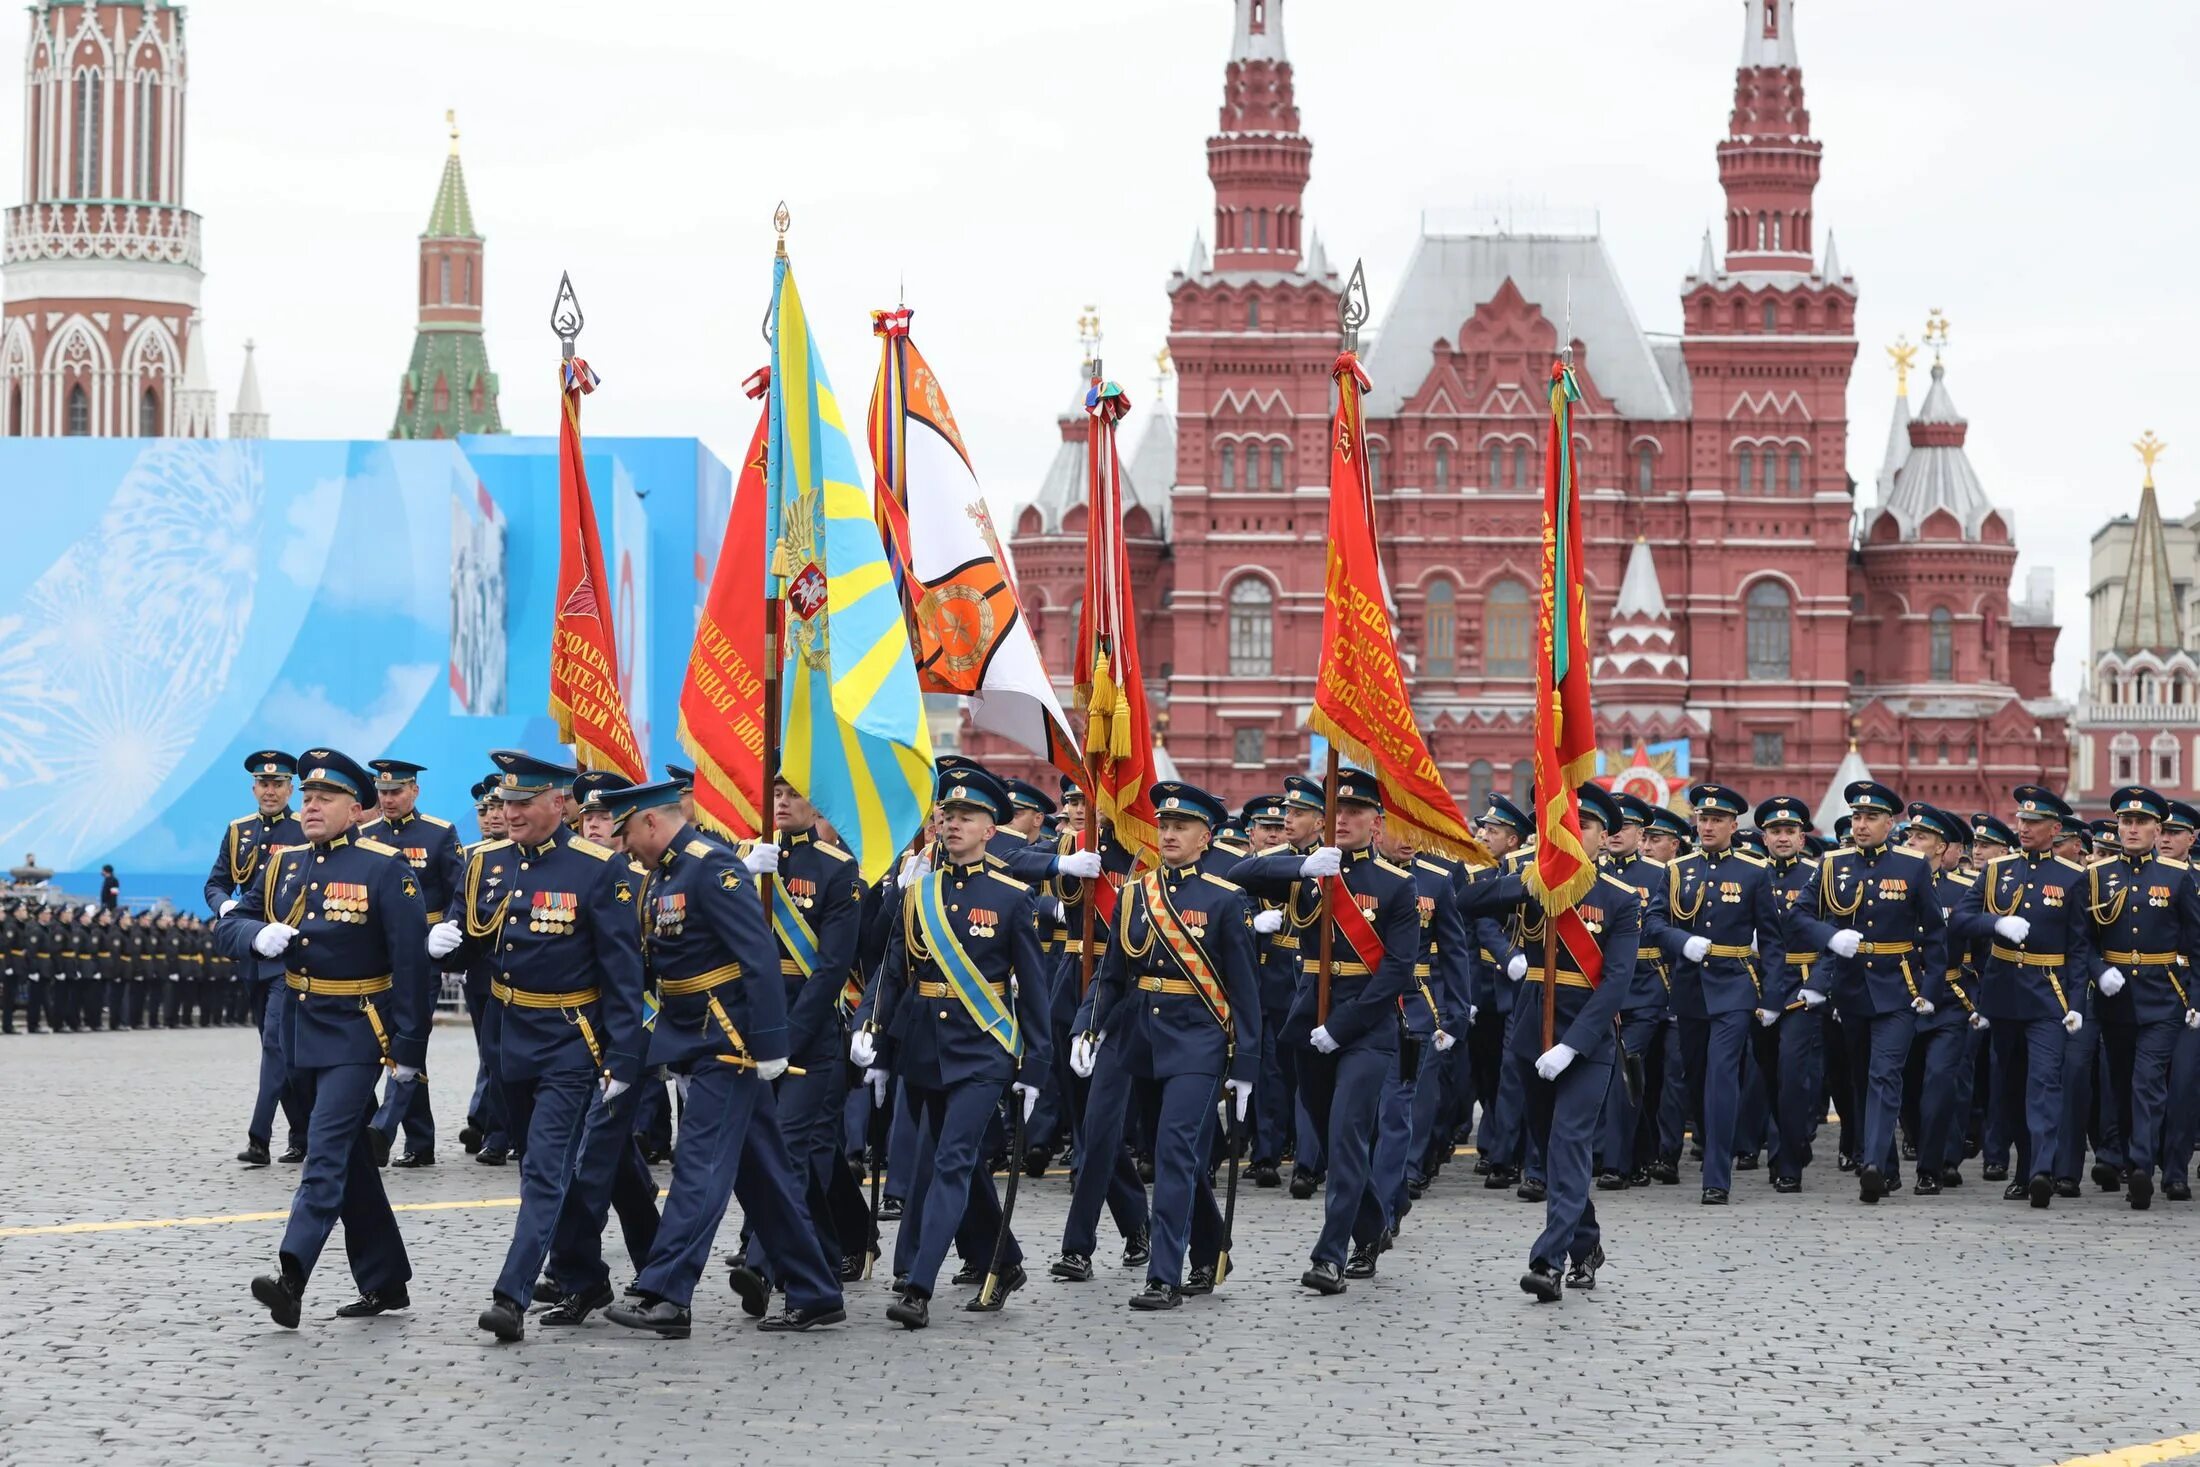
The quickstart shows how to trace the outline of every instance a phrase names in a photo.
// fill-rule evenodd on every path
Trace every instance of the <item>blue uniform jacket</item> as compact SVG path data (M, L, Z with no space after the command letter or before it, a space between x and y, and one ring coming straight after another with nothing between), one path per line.
M1819 916L1819 880L1823 862L1804 855L1769 858L1768 865L1785 924L1783 943L1790 993L1787 1003L1795 1002L1794 993L1806 988L1830 998L1840 985L1845 962L1825 946L1839 927Z
M1667 952L1675 961L1674 1011L1684 1017L1703 1018L1730 1012L1785 1008L1795 986L1786 969L1780 903L1773 890L1772 875L1764 859L1730 848L1719 852L1691 851L1669 865ZM1688 962L1681 954L1688 937L1703 936L1712 945L1701 962Z
M648 1040L643 1024L641 877L618 853L574 835L560 826L544 844L525 846L510 840L486 842L468 858L457 913L465 940L444 962L455 969L484 958L490 967L492 1002L505 1002L498 1071L505 1080L525 1080L573 1068L599 1070L630 1084L638 1077ZM540 1007L528 998L590 991L594 999Z
M1466 882L1465 868L1438 855L1418 854L1410 864L1415 883L1422 954L1415 967L1415 990L1407 995L1404 1018L1407 1031L1425 1042L1440 1030L1457 1036L1465 1034L1472 1000L1468 927L1459 905Z
M1370 973L1339 929L1333 937L1331 1003L1326 1028L1341 1049L1361 1047L1394 1052L1399 1040L1399 999L1413 987L1413 970L1420 957L1420 924L1412 874L1364 849L1344 853L1342 878L1383 946L1383 957ZM1279 1040L1305 1046L1317 1025L1320 882L1298 874L1305 855L1283 849L1243 860L1234 869L1232 880L1255 896L1287 897L1296 913L1315 912L1316 930L1304 935L1300 979Z
M1639 853L1625 861L1604 866L1605 873L1636 891L1641 915L1632 990L1622 997L1622 1011L1640 1018L1660 1015L1670 1007L1672 987L1670 964L1662 942L1670 925L1666 916L1670 879L1667 864Z
M396 848L415 872L430 925L441 922L451 912L463 877L466 850L451 823L417 811L395 821L381 816L361 824L358 834Z
M774 937L779 973L785 981L783 995L788 1055L806 1068L839 1060L844 1048L840 1008L841 991L856 967L865 885L852 855L833 844L816 840L814 830L779 831L780 863L775 879L815 936L816 970L806 979L787 946Z
M1123 890L1110 946L1097 971L1091 994L1091 1013L1105 1017L1099 1027L1135 1076L1158 1079L1194 1073L1254 1081L1260 1065L1261 1017L1249 898L1236 884L1197 866L1163 868L1159 877L1187 935L1197 944L1223 991L1230 1023L1227 1033L1205 997L1190 984L1190 974L1155 931L1141 879Z
M424 1067L426 1043L440 984L425 950L427 923L417 882L396 849L346 833L329 841L270 852L260 867L259 889L216 925L218 951L240 959L256 957L251 942L272 922L298 929L275 968L309 982L353 983L389 979L386 991L353 995L324 994L289 987L269 999L279 1004L289 1065L298 1069L387 1061L417 1069Z
M647 1064L686 1068L697 1062L743 1053L753 1060L766 1061L790 1057L788 989L781 979L779 947L770 930L758 887L732 849L684 825L647 873L640 900L649 973L660 993L660 1010L648 1041ZM738 1047L726 1027L729 1022L742 1041ZM838 982L821 977L812 986Z
M1558 945L1555 1038L1589 1060L1607 1060L1615 1057L1616 1019L1634 987L1641 937L1642 902L1634 886L1600 869L1597 881L1576 906L1597 942L1605 960L1601 979L1594 989L1562 942ZM1473 885L1466 898L1469 908L1481 912L1509 910L1518 915L1528 969L1519 1002L1529 1006L1526 1014L1507 1031L1513 1053L1533 1059L1542 1053L1541 1005L1547 920L1520 873L1510 872L1496 880Z
M1937 870L1934 877L1936 899L1950 924L1945 939L1944 972L1937 992L1928 992L1928 996L1942 1012L1955 1011L1965 1015L1977 1012L1975 995L1985 955L1985 944L1975 939L1966 941L1956 936L1952 925L1953 917L1967 890L1975 884L1976 877L1970 872L1958 869Z
M271 820L257 812L234 820L226 827L203 892L209 911L218 914L223 903L256 889L261 874L263 857L268 851L307 843L296 818L287 808ZM246 976L259 980L280 979L284 970L282 960L265 960L248 949L236 955Z
M1298 984L1308 940L1319 920L1318 906L1303 911L1292 895L1266 896L1247 893L1255 912L1274 910L1283 913L1283 925L1274 933L1256 934L1255 943L1261 966L1260 983L1264 1009L1279 1020L1287 1014ZM1300 848L1281 845L1261 854L1270 856L1290 849L1303 857L1313 846ZM1222 873L1228 877L1237 870L1235 863Z
M2185 957L2200 948L2200 895L2190 863L2151 853L2136 858L2122 853L2095 861L2087 870L2087 901L2103 963L2118 968L2126 983L2116 996L2099 995L2096 1008L2103 1024L2127 1025L2181 1022L2192 1003L2193 981Z
M950 927L967 956L1017 1020L1017 1056L982 1028L953 992L925 945L915 907L918 892L903 892L866 1026L887 1036L880 1059L909 1084L932 1089L973 1082L1040 1084L1047 1071L1051 1040L1048 1012L1049 986L1038 941L1035 895L1030 887L989 860L968 865L945 864L925 879L938 885Z
M1870 1017L1907 1010L1918 997L1931 999L1945 982L1946 925L1935 889L1931 864L1913 851L1884 845L1868 849L1837 849L1822 857L1816 879L1815 915L1830 924L1859 932L1861 944L1857 955L1842 965L1833 997L1845 1016Z
M2085 1012L2087 990L2100 966L2087 899L2085 867L2051 853L2022 851L1996 858L1963 894L1950 927L1957 941L1986 941L1988 957L1976 1001L1990 1021L2061 1020L2068 1012ZM2006 916L2023 917L2030 925L2024 942L2014 943L1994 931L1995 921Z

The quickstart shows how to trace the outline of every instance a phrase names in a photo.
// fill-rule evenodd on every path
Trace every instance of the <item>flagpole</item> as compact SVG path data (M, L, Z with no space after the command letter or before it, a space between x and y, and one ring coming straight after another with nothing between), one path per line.
M1087 880L1081 912L1080 999L1089 993L1094 976L1095 912L1098 883L1107 879L1104 870L1100 876ZM1085 760L1088 784L1083 834L1083 849L1098 852L1098 816L1101 754L1094 747L1088 731ZM1101 506L1097 503L1098 481L1090 466L1096 462L1101 424L1097 415L1088 415L1088 555L1092 527L1098 523ZM1096 390L1105 379L1101 358L1094 356L1090 370L1093 386ZM1086 614L1093 616L1096 644L1102 639L1101 620L1089 606ZM1113 667L1113 647L1106 652Z
M1343 884L1341 875L1322 879L1317 981L1316 1026L1325 1026L1329 1015L1334 959L1334 890ZM1359 329L1367 318L1368 309L1361 266L1356 262L1351 283L1339 298L1340 358L1357 354ZM1333 847L1337 845L1338 787L1341 760L1335 739L1327 740L1324 792L1323 846ZM1351 390L1350 380L1339 380L1339 412L1346 408L1345 394ZM1352 432L1358 432L1356 417Z
M570 364L575 355L578 335L583 327L585 319L570 280L570 272L561 270L561 281L554 301L551 322L554 334L559 338L561 354L560 389L560 412L564 412L564 376L566 364ZM561 744L577 767L579 760L579 749L577 737L573 743Z
M759 840L770 844L776 841L776 789L780 751L781 640L784 605L784 579L778 565L768 565L765 578L764 651L763 786L758 814ZM776 233L775 260L786 260L785 238L791 219L783 200L774 211L773 222ZM773 310L767 313L765 335L768 349L773 345L777 302L775 293ZM766 483L767 496L774 492L777 486ZM767 393L777 384L767 384Z

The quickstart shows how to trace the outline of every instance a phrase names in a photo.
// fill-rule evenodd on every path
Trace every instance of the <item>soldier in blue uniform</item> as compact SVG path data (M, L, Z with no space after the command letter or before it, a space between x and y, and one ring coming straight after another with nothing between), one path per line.
M522 1146L520 1209L504 1264L478 1325L501 1340L517 1341L573 1172L574 1159L591 1106L619 1101L639 1078L645 1042L637 880L612 850L572 835L563 822L563 797L577 771L510 749L491 754L500 771L496 795L504 802L508 840L484 844L467 861L457 911L429 933L430 956L464 965L481 955L493 962L492 1000L502 1007L498 1060L510 1131Z
M2154 790L2129 785L2110 796L2118 827L2118 851L2088 868L2086 894L2104 967L2096 981L2110 1102L2125 1138L2126 1192L2133 1210L2146 1210L2151 1203L2172 1097L2173 1058L2182 1032L2200 1027L2187 955L2200 949L2200 895L2190 865L2157 849L2169 803Z
M496 1041L502 1006L491 1002L491 965L486 955L478 955L464 967L464 992L477 1052L477 1076L461 1138L463 1146L482 1165L503 1166L509 1159L510 1141L505 1124L501 1084L497 1077ZM462 849L462 860L481 847L506 837L502 801L493 797L498 778L493 775L479 780L471 787L481 838Z
M425 766L402 760L384 758L370 761L380 814L361 825L360 834L398 849L415 873L431 926L443 920L454 899L463 870L463 853L457 833L449 821L418 811L418 776ZM370 1126L369 1144L378 1164L387 1160L401 1124L408 1149L392 1163L404 1169L434 1165L435 1127L426 1072L408 1085L388 1084L382 1104Z
M1605 1258L1591 1186L1596 1131L1614 1076L1619 1014L1632 991L1642 933L1640 896L1634 886L1593 864L1594 880L1574 908L1602 953L1602 975L1594 982L1562 940L1554 946L1549 921L1518 868L1468 891L1469 909L1508 906L1518 911L1528 973L1521 983L1510 1041L1513 1051L1531 1067L1534 1078L1525 1084L1526 1122L1543 1160L1547 1223L1531 1247L1520 1287L1539 1302L1559 1302L1566 1287L1591 1290ZM1608 832L1621 828L1622 812L1609 791L1590 783L1578 789L1580 829L1584 851L1594 863ZM1545 1048L1542 1029L1546 957L1557 982L1554 1043Z
M2168 1201L2191 1201L2190 1166L2200 1125L2200 1029L2188 1027L2179 1030L2170 1065L2168 1110L2165 1118L2162 1150L2163 1196ZM2158 849L2170 859L2190 862L2196 835L2200 835L2200 810L2183 801L2168 800ZM2191 993L2193 948L2184 950L2180 977Z
M343 1220L347 1258L361 1297L338 1310L338 1317L360 1317L408 1307L411 1270L396 1222L363 1139L377 1077L385 1066L400 1080L416 1077L422 1064L438 986L424 947L427 926L417 880L394 848L355 835L361 804L370 797L371 777L356 762L334 750L306 750L296 765L303 786L302 845L265 852L255 889L222 919L218 935L222 953L282 962L285 994L275 1001L291 1083L309 1114L306 1161L280 1247L278 1270L254 1279L250 1290L280 1327L296 1328L304 1290L332 1229Z
M914 879L906 890L879 978L870 1021L850 1039L850 1059L868 1070L883 1062L901 1082L911 1111L932 1137L929 1178L909 1194L902 1226L906 1273L888 1317L910 1329L926 1327L939 1268L970 1206L991 1206L992 1215L979 1217L977 1231L992 1238L1000 1224L991 1178L978 1172L980 1150L1007 1088L1028 1120L1048 1063L1047 978L1038 945L1036 903L1031 887L987 861L987 845L1011 812L1005 789L983 770L957 767L940 773L935 808L943 865ZM1024 1282L1020 1250L1010 1236L1000 1240L1006 1265L1002 1295Z
M1812 1160L1811 1143L1824 1110L1824 1009L1849 938L1830 948L1838 932L1816 913L1821 862L1808 856L1805 837L1810 816L1808 804L1796 796L1781 796L1759 803L1753 816L1767 844L1767 860L1786 920L1783 945L1792 993L1774 1026L1753 1031L1758 1065L1767 1082L1773 1112L1771 1178L1775 1192L1789 1194L1800 1191L1802 1171Z
M2034 1207L2049 1207L2056 1190L2054 1172L2063 1139L2066 1043L2085 1031L2084 996L2099 965L2083 865L2054 851L2064 838L2068 806L2049 789L2027 785L2014 790L2020 852L1994 859L1963 894L1948 927L1956 942L1991 939L1976 1001L1992 1046L1993 1100L2017 1146L2016 1173L2003 1194L2008 1199L2028 1198Z
M1161 865L1145 871L1123 891L1110 949L1094 980L1090 1028L1077 1036L1074 1069L1093 1078L1085 1119L1085 1148L1102 1158L1118 1150L1133 1081L1149 1082L1157 1092L1150 1255L1146 1287L1129 1302L1143 1311L1178 1307L1194 1210L1200 1202L1214 1135L1217 1097L1226 1086L1236 1119L1245 1120L1259 1067L1259 998L1248 899L1238 886L1200 867L1212 834L1228 814L1218 800L1190 785L1163 781L1152 788ZM1213 1287L1210 1268L1202 1292Z
M1722 785L1699 784L1689 791L1701 848L1676 860L1668 870L1668 930L1661 944L1676 962L1673 998L1691 1087L1699 1096L1704 1159L1701 1200L1708 1205L1725 1205L1729 1197L1743 1059L1752 1025L1770 1026L1793 994L1785 963L1781 906L1765 861L1733 847L1738 818L1750 808L1740 794Z
M1381 1242L1382 1212L1371 1187L1373 1142L1384 1082L1396 1064L1400 1037L1399 999L1413 986L1413 969L1420 956L1420 928L1412 874L1377 856L1372 846L1382 818L1381 792L1373 774L1347 768L1336 779L1337 843L1303 855L1287 850L1250 858L1236 867L1236 881L1255 896L1290 897L1295 910L1318 912L1324 878L1339 877L1343 886L1333 916L1333 961L1327 1014L1321 1012L1317 931L1302 949L1302 978L1281 1039L1299 1047L1301 1091L1316 1127L1324 1136L1328 1183L1323 1225L1301 1284L1325 1296L1344 1293L1348 1242L1372 1249Z
M1659 938L1670 880L1666 863L1648 853L1645 841L1656 814L1648 802L1629 792L1613 791L1612 796L1619 823L1606 833L1599 863L1603 871L1636 891L1643 928L1638 935L1631 990L1621 996L1613 1081L1608 1092L1599 1129L1597 1188L1616 1191L1649 1182L1647 1166L1637 1149L1638 1132L1655 1136L1644 1124L1645 1112L1658 1108L1660 1090L1650 1082L1659 1057L1654 1050L1669 1008L1670 976ZM1631 1070L1639 1087L1627 1081Z
M209 911L223 917L257 884L267 853L306 842L298 821L288 808L296 766L291 754L264 749L248 756L243 765L252 778L256 812L229 822L203 892ZM284 972L282 963L245 952L235 954L251 988L251 1018L261 1037L258 1088L247 1131L247 1147L236 1158L250 1167L269 1166L273 1119L279 1102L288 1126L288 1146L280 1159L290 1165L303 1161L307 1109L285 1089L286 1060L281 1047L280 1005L271 1002ZM47 1016L56 1029L58 958L48 963L45 978ZM34 1033L38 1015L34 999L30 1019Z
M1980 1142L1982 1179L1993 1183L2009 1181L2009 1135L2002 1109L1995 1103L1991 1038L1985 1013L1977 1010L1969 1017L1977 1053L1976 1070L1969 1080L1971 1087L1972 1124ZM2018 837L2004 822L1987 812L1972 814L1965 870L1976 882L1993 860L2018 851ZM1973 985L1969 990L1975 1011L1991 945L1988 939L1963 939L1963 945L1971 956ZM1951 944L1957 943L1951 912Z
M1484 1175L1484 1188L1495 1190L1520 1184L1526 1148L1524 1121L1525 1070L1510 1058L1510 1030L1516 1008L1517 984L1525 979L1526 959L1516 946L1513 920L1482 915L1469 924L1474 944L1473 1005L1478 1014L1470 1030L1470 1061L1483 1110L1478 1136L1476 1173ZM1492 880L1528 859L1535 823L1505 796L1493 794L1477 831L1499 866L1472 874L1470 881Z
M670 781L603 791L599 798L647 875L637 899L646 923L649 969L663 1001L647 1039L647 1064L665 1064L687 1079L681 1136L663 1220L631 1292L635 1300L610 1305L605 1316L614 1323L673 1339L690 1336L692 1296L727 1206L738 1184L746 1218L788 1298L785 1312L759 1322L766 1332L801 1331L845 1319L840 1286L804 1202L805 1185L784 1142L771 1083L789 1075L790 1014L768 920L751 877L759 874L724 844L706 839L680 815L680 789ZM591 1125L617 1124L608 1110Z
M1283 1048L1276 1042L1297 978L1297 938L1295 933L1279 944L1286 919L1283 903L1252 898L1254 943L1258 963L1261 1014L1259 1071L1256 1080L1249 1177L1257 1188L1274 1188L1282 1186L1281 1164L1290 1144L1295 1087L1287 1080ZM1241 814L1249 857L1264 854L1287 843L1285 806L1281 795L1261 795L1244 804Z
M1917 1086L1913 1120L1904 1121L1915 1141L1917 1174L1912 1190L1919 1195L1937 1195L1944 1187L1961 1184L1960 1164L1969 1085L1982 1029L1976 1021L1977 943L1958 940L1951 931L1945 941L1945 959L1934 983L1921 985L1934 1010L1918 1018L1906 1084ZM1975 877L1962 869L1964 838L1969 827L1955 816L1923 802L1913 802L1908 809L1907 844L1931 869L1935 899L1945 918L1950 918Z
M1420 1171L1418 1162L1433 1123L1440 1086L1435 1067L1467 1027L1470 975L1466 967L1467 927L1458 903L1466 882L1465 867L1439 855L1421 853L1400 829L1386 825L1376 844L1384 858L1413 875L1420 948L1411 985L1402 1001L1404 1027L1397 1066L1384 1087L1373 1160L1373 1190L1383 1213L1384 1231L1376 1249L1355 1249L1346 1266L1346 1277L1373 1277L1377 1252L1390 1244L1412 1202L1408 1184Z
M1325 1172L1324 1138L1310 1114L1299 1080L1300 1046L1283 1041L1283 1030L1303 975L1303 963L1319 921L1318 909L1295 899L1300 894L1296 888L1285 898L1270 898L1248 891L1258 906L1267 907L1272 900L1279 917L1256 917L1256 935L1263 962L1264 1028L1278 1048L1278 1064L1291 1102L1286 1113L1290 1129L1288 1146L1294 1162L1288 1188L1293 1199L1311 1199ZM1325 796L1321 782L1302 775L1287 776L1281 799L1284 818L1284 840L1268 850L1309 854L1318 846L1325 818Z
M1900 1170L1895 1141L1908 1059L1918 1020L1932 1017L1946 999L1946 925L1928 861L1888 842L1894 820L1904 807L1900 796L1881 783L1855 780L1842 791L1852 808L1851 849L1828 853L1818 876L1816 914L1843 926L1826 941L1826 948L1846 960L1836 980L1834 997L1844 1028L1852 1087L1862 1116L1857 1171L1861 1201L1872 1204L1891 1191Z

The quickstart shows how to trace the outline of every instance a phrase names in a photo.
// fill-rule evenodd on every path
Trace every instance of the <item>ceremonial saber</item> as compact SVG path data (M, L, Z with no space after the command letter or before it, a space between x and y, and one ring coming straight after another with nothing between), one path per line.
M1022 1170L1022 1166L1012 1164L1009 1170L999 1226L987 1275L976 1301L977 1310L988 1311L1000 1308L999 1282L1004 1269L1006 1253ZM1020 1158L1025 1154L1024 1100L1012 1087L1010 1093L1012 1106L1011 1159Z
M1224 1092L1225 1119L1224 1132L1227 1148L1227 1176L1220 1242L1216 1264L1214 1284L1218 1289L1230 1274L1230 1251L1234 1241L1234 1216L1239 1180L1239 1137L1235 1109L1236 1094L1226 1088Z
M875 1264L882 1255L880 1216L882 1188L889 1134L887 1103L874 1090L872 1109L866 1134L869 1168L870 1238L863 1277L870 1278Z

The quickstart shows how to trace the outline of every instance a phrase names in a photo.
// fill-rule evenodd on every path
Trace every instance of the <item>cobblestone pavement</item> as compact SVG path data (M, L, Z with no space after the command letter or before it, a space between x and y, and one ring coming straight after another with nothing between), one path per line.
M236 1030L0 1039L0 1080L9 1137L0 1182L0 1462L408 1462L439 1451L468 1462L943 1461L962 1463L1305 1461L1816 1463L2050 1463L2200 1428L2200 1209L2162 1204L2142 1215L2097 1192L2040 1214L1983 1185L1863 1209L1838 1173L1815 1169L1800 1197L1774 1197L1760 1172L1741 1175L1732 1208L1701 1209L1692 1183L1601 1197L1610 1262L1596 1292L1538 1308L1515 1285L1540 1213L1453 1166L1414 1213L1380 1277L1325 1301L1296 1287L1318 1205L1248 1188L1242 1196L1235 1275L1219 1294L1164 1316L1137 1316L1123 1306L1139 1281L1106 1256L1092 1285L1035 1282L995 1317L941 1310L931 1331L909 1336L884 1321L885 1279L850 1286L848 1325L807 1337L758 1337L715 1276L699 1295L695 1338L666 1343L600 1323L500 1347L473 1327L511 1226L517 1173L472 1165L446 1128L443 1162L428 1172L385 1172L415 1265L411 1312L352 1323L329 1318L353 1291L333 1245L294 1335L271 1327L244 1287L271 1262L295 1171L235 1166L255 1055L250 1034ZM1017 1222L1035 1261L1051 1255L1066 1204L1066 1177L1025 1184ZM462 1096L471 1050L462 1028L438 1031L431 1058L440 1096ZM48 1224L134 1223L100 1231L25 1232Z

